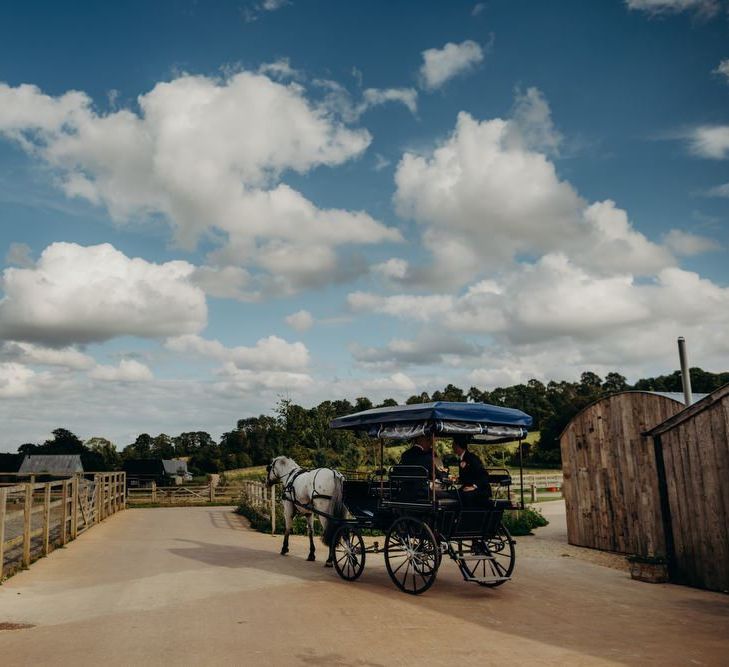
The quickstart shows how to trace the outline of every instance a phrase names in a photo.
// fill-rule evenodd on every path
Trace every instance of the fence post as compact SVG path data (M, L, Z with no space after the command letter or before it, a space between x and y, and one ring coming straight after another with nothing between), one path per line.
M62 546L66 544L66 526L68 519L68 480L64 479L62 483L62 502L61 525L61 544Z
M215 500L215 488L212 480L210 481L209 492L209 498L210 502L214 502Z
M126 472L122 472L121 475L122 489L121 487L122 505L122 509L126 509L127 496L126 481Z
M22 564L26 567L30 565L31 527L33 492L33 484L28 482L25 486L24 518L23 539L23 545Z
M43 554L47 555L49 551L50 523L50 507L51 487L51 483L49 482L45 484L44 495L43 527Z
M71 491L72 495L71 506L71 539L76 539L78 530L78 516L79 476L74 474L71 484Z
M94 477L96 484L96 492L97 496L96 507L97 505L96 519L95 523L100 523L103 518L104 498L104 490L103 475L96 473Z
M152 499L152 503L156 503L157 501L157 487L156 482L154 479L152 482L152 490L151 495Z
M537 488L536 484L532 483L531 485L530 483L530 490L531 502L534 502L533 503L537 501Z
M0 581L2 581L3 567L4 560L5 522L7 489L3 488L0 488Z

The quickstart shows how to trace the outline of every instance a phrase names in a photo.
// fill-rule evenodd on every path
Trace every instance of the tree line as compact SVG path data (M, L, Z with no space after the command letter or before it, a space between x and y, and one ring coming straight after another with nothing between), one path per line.
M40 444L26 443L19 446L17 455L10 454L0 455L0 470L10 467L10 457L19 464L24 454L80 454L86 471L119 470L126 459L153 458L187 458L189 470L195 475L265 464L281 452L290 455L302 465L339 467L351 469L375 464L380 446L374 439L347 431L331 431L328 424L334 418L375 407L398 405L394 399L388 399L376 405L366 397L358 397L353 403L345 399L325 401L312 408L305 408L287 400L280 400L273 414L241 419L217 441L204 431L185 432L173 437L164 433L154 436L143 433L120 451L107 438L95 437L83 442L74 433L62 428L53 431L53 437ZM607 394L628 389L673 392L683 391L680 372L639 380L631 386L620 373L610 372L603 378L590 371L582 373L578 382L530 380L526 383L486 391L473 387L466 391L452 384L429 395L425 392L407 398L407 404L435 401L474 401L521 409L534 418L533 430L539 430L539 440L525 449L527 465L556 465L560 463L559 435L572 417L590 403ZM692 367L690 374L694 392L707 393L729 382L729 372L713 373ZM493 462L507 462L514 454L512 448L488 448L487 456L496 457ZM386 463L394 462L394 455L388 455Z

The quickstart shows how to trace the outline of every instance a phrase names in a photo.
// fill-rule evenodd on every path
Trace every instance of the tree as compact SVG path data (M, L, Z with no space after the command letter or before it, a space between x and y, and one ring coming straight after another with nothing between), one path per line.
M629 388L626 378L617 372L611 372L606 375L605 380L602 385L603 391L611 393L623 391Z
M121 465L121 457L117 451L116 447L112 442L105 438L101 437L93 437L85 441L84 445L89 451L99 456L101 460L102 470L107 471L118 470Z

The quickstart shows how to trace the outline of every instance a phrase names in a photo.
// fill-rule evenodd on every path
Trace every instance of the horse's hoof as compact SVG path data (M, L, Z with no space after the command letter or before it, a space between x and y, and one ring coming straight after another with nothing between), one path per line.
M316 559L314 554L309 554L308 558L307 556L307 561L315 561Z
M282 550L280 553L280 555L284 556L287 555L288 551L289 550Z
M332 561L328 561L325 563L325 567L328 568L334 567Z

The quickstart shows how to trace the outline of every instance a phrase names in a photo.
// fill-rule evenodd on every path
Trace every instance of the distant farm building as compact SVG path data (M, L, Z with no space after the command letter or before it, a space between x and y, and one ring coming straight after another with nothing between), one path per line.
M182 459L132 459L124 462L123 469L127 474L128 486L135 487L143 487L150 486L153 482L161 486L178 484L191 480L192 476L187 469L187 462Z
M18 472L22 474L43 474L57 476L70 476L75 474L84 472L80 454L64 454L56 455L34 454L25 456Z

